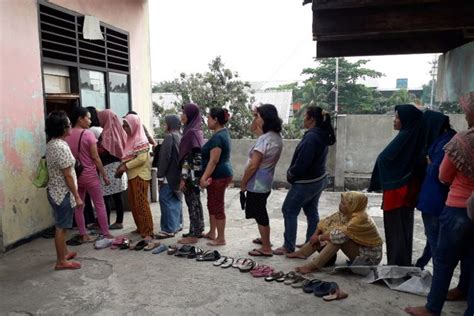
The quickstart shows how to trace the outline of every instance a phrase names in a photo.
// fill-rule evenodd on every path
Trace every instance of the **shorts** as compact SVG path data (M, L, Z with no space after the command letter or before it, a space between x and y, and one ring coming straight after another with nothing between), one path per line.
M268 213L266 208L267 200L271 192L263 193L259 193L251 192L247 191L246 196L246 201L245 210L246 218L249 219L254 218L259 225L265 226L269 226L269 220Z
M55 227L59 229L67 229L72 228L73 224L73 218L74 210L71 206L70 197L70 191L65 196L63 200L59 206L54 201L50 196L49 193L47 194L49 202L53 209L55 220Z

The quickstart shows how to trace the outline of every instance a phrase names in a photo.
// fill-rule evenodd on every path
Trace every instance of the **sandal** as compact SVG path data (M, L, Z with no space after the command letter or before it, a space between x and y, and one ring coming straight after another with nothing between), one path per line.
M348 294L344 292L338 287L336 288L331 290L330 294L325 296L323 296L323 300L326 301L330 301L344 299L348 297Z
M241 270L239 271L244 273L247 272L248 272L254 268L255 268L257 264L254 260L250 259L246 259L242 265L237 269Z
M193 246L190 251L188 255L187 256L188 259L194 259L198 256L202 254L203 254L203 250L201 248Z
M158 247L161 243L157 240L152 240L144 247L144 251L150 251Z
M258 249L253 249L252 251L248 252L248 255L252 256L256 256L271 257L273 256L273 253L265 253L262 251Z
M132 242L132 241L126 238L125 238L123 242L119 247L120 251L121 250L129 249Z
M62 265L56 265L54 269L57 270L73 270L80 269L81 267L81 263L77 262L69 261L67 262L66 262Z
M266 265L262 265L250 271L250 273L252 276L257 278L262 277L267 277L271 275L274 271L275 270L271 267Z
M317 287L319 287L322 283L322 281L318 279L314 279L310 280L306 280L304 283L302 288L304 293L315 293L316 286Z
M156 239L164 239L171 238L175 237L175 234L171 233L164 232L160 232L153 237Z
M243 258L240 258L234 261L232 265L233 268L238 268L248 259L241 257Z
M193 246L189 245L184 245L176 251L174 255L178 257L187 257L190 253L192 248L194 248Z
M125 237L121 236L119 236L114 239L110 248L113 250L118 248L123 244L126 239Z
M71 246L77 246L82 245L83 241L82 243L81 237L80 235L76 235L66 241L66 245Z
M256 238L251 241L255 244L257 244L262 245L262 241L261 238ZM274 245L270 243L271 248L272 246Z
M144 239L140 241L135 245L134 250L139 251L145 248L145 246L147 246L150 242L151 241L147 240Z
M221 268L224 268L225 269L230 267L233 266L234 260L235 259L231 257L227 257L225 261L222 263Z
M220 266L226 261L228 257L224 256L222 256L213 263L214 266Z
M284 282L285 285L290 285L295 282L296 277L298 276L296 272L294 271L290 271L292 272L289 272L285 275Z
M214 251L208 250L210 251L206 251L205 253L198 256L197 255L196 261L214 261L218 260L221 256L219 252L215 250Z
M276 280L282 280L278 282L280 282L284 281L284 277L285 275L283 271L278 271L280 272L274 272L269 276L265 277L265 281L270 282Z
M309 280L299 275L295 278L295 279L293 283L291 285L292 288L302 288L304 285L306 281L308 281Z
M171 246L168 246L167 253L168 255L172 255L176 253L178 249L177 246L173 245L169 245Z
M313 291L315 296L322 297L330 295L332 293L333 293L339 288L337 283L333 282L330 282L320 281L320 283L314 287Z
M166 245L162 244L161 244L152 251L152 254L159 254L167 250L168 249L169 249Z

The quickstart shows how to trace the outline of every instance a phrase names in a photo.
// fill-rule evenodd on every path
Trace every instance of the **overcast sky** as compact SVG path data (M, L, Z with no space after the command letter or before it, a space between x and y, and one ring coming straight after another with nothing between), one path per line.
M303 68L317 66L313 58L316 53L316 44L312 39L312 14L310 5L302 6L302 0L242 0L238 1L222 0L150 0L150 22L152 81L157 82L176 79L181 72L206 72L208 63L216 56L220 55L226 66L239 73L242 79L248 81L285 82L305 79L300 75ZM381 88L395 88L396 78L408 78L409 88L418 88L430 80L429 70L431 66L427 63L433 59L434 54L406 55L367 57L359 57L370 60L369 67L387 75L375 81L371 81L369 85ZM348 58L354 60L360 58Z

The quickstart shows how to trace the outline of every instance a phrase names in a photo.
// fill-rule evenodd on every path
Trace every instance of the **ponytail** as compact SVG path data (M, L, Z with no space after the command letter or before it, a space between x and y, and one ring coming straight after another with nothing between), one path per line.
M306 110L306 114L310 117L314 119L316 123L316 126L328 132L329 136L328 143L328 145L333 145L336 141L336 137L333 126L332 126L330 114L326 111L319 107L315 106L309 106Z

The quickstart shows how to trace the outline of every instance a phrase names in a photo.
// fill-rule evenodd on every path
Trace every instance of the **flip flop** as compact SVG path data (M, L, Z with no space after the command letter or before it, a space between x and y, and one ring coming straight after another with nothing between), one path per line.
M144 240L139 241L135 246L134 250L139 251L145 248L145 246L147 246L150 242L150 240L148 240L142 239Z
M325 301L329 301L338 300L344 299L348 297L348 294L344 292L338 287L335 289L331 290L331 292L329 295L323 296L323 300Z
M152 251L152 254L159 254L167 250L169 248L166 245L162 244L161 244Z
M289 272L285 275L284 282L285 285L289 285L295 282L296 276L297 278L297 273L294 271L290 271L292 272Z
M210 251L210 250L205 253L201 255L197 256L196 261L214 261L218 260L221 256L219 252L215 250L214 251Z
M65 257L66 260L70 260L76 257L77 256L77 252L69 252Z
M273 253L267 254L269 253L265 253L258 249L253 249L252 251L248 252L248 255L252 256L256 256L271 257L273 256Z
M114 250L115 249L119 248L123 243L126 239L125 237L121 236L117 237L114 238L116 239L114 239L110 248Z
M220 266L226 261L228 257L224 256L221 256L220 258L216 260L213 264L215 266Z
M305 283L308 279L305 278L301 276L297 276L294 281L291 285L292 288L301 288L303 287Z
M60 266L56 265L54 269L57 270L73 270L80 269L81 267L81 263L77 262L66 262L65 264Z
M270 275L274 272L274 269L271 267L266 265L262 265L250 271L250 273L252 276L257 278L262 277L266 277Z
M279 272L274 272L269 276L265 277L265 281L270 282L278 279L282 279L283 277L283 281L285 275L283 271L277 271Z
M257 264L254 260L250 259L246 259L246 260L242 266L240 268L239 266L239 271L243 273L248 272L257 266Z
M263 245L262 244L262 242L261 238L256 238L251 241L255 244ZM272 246L274 245L270 243L270 246Z
M198 257L199 255L203 254L203 250L201 248L193 246L190 251L188 255L187 256L188 259L194 259Z
M227 257L225 261L222 263L221 268L227 269L228 268L232 266L233 266L234 260L235 259L231 257Z
M243 258L240 258L234 261L232 265L233 268L237 268L243 264L245 260L246 260L248 259L241 257Z
M120 251L121 250L129 249L130 247L130 243L131 245L132 241L126 238L123 242L119 247Z
M144 247L144 251L150 251L158 247L159 245L160 247L160 242L157 240L153 240L151 241Z
M321 281L318 285L314 287L314 295L319 297L323 297L331 294L332 293L333 293L339 288L337 283L333 282L329 282Z
M77 246L82 245L81 237L82 236L78 235L73 236L73 237L66 241L66 245L71 246Z
M175 234L164 232L160 232L153 237L156 239L164 239L171 238L175 237Z
M302 288L304 293L315 293L315 288L320 286L321 285L323 281L322 281L318 279L311 279L313 280L309 280L305 281Z
M168 246L167 253L168 255L172 255L176 253L178 249L178 247L174 245L170 245L172 246Z

